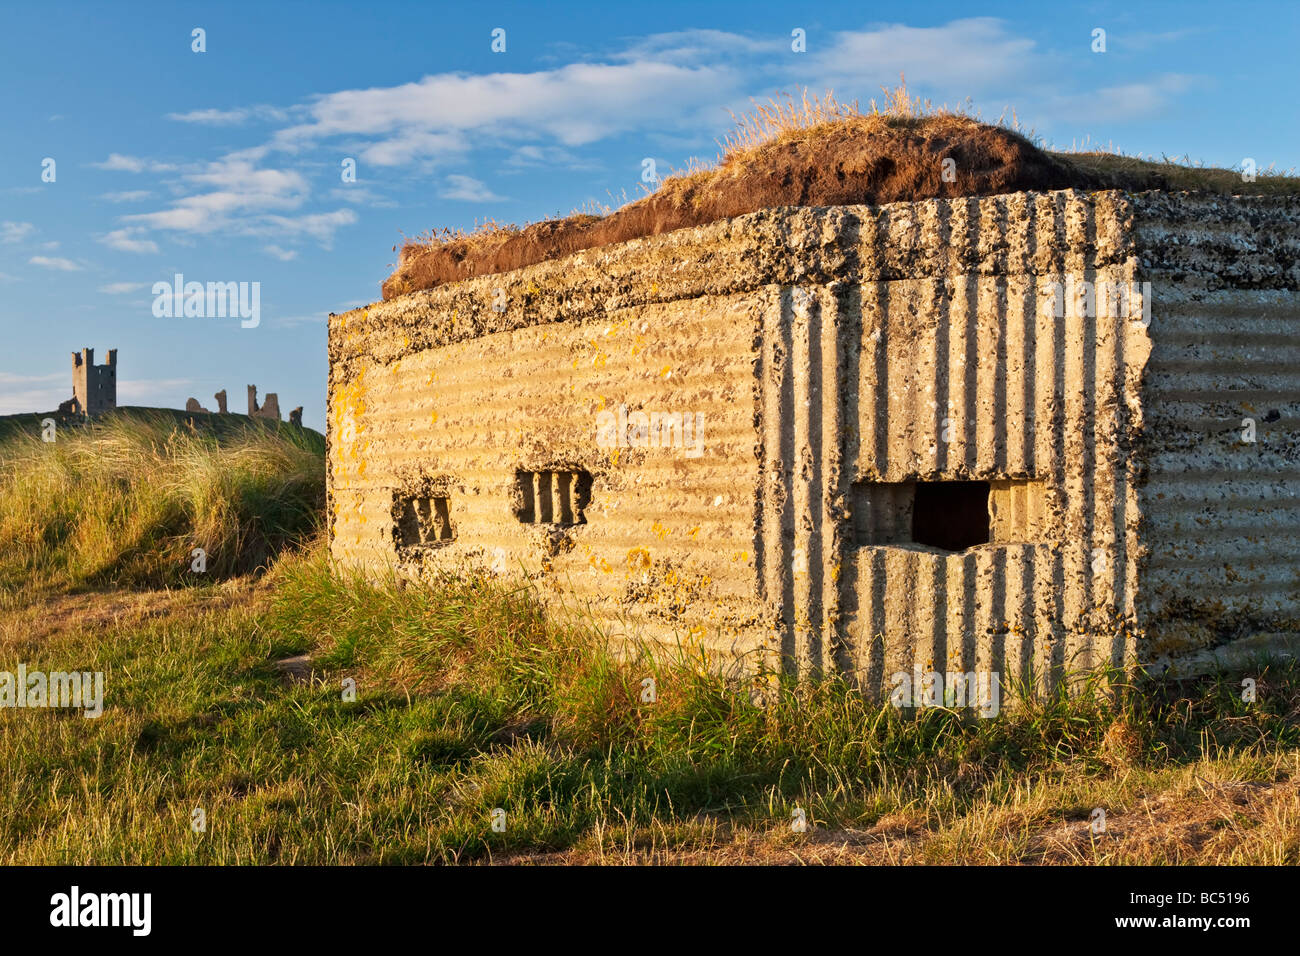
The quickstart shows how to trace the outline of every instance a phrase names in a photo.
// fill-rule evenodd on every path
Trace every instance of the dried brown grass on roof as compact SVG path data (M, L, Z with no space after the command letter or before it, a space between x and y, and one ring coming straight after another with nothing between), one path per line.
M384 299L475 276L504 272L591 248L721 220L776 206L878 205L892 202L1072 188L1168 188L1172 182L1163 165L1083 153L1077 159L1040 149L1018 131L913 99L902 86L887 93L882 109L872 100L869 112L827 96L770 102L737 119L737 129L724 140L716 167L695 169L663 180L657 190L606 215L580 214L519 227L493 224L470 233L425 237L403 245L396 270L382 285Z

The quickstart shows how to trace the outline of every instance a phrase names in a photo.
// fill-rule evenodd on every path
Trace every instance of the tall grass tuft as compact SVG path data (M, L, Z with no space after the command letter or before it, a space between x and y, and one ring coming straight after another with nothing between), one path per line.
M592 629L546 616L526 588L483 577L448 577L425 586L332 568L322 553L288 564L280 574L264 628L285 646L314 646L314 661L323 671L354 676L370 695L434 701L447 721L410 744L412 760L470 775L456 800L477 821L499 804L538 827L518 845L566 845L587 829L619 819L679 825L719 811L737 820L787 818L793 805L843 820L873 819L892 809L917 805L956 813L984 799L1003 800L1016 781L1046 777L1102 777L1133 760L1153 768L1226 752L1249 754L1300 744L1292 693L1249 711L1228 685L1202 684L1191 697L1175 685L1097 683L1091 688L1023 699L993 720L939 708L915 711L871 701L837 679L799 685L787 681L761 705L743 687L677 658L616 658ZM480 835L465 833L458 852L471 857L488 850ZM640 696L647 676L655 679L658 698L649 703ZM563 806L565 823L557 829L546 813Z
M319 527L325 496L323 443L316 433L256 423L197 432L170 416L120 413L88 425L60 428L52 444L26 433L14 433L0 442L0 592L37 585L49 587L179 585L250 572L266 565L279 550L309 538ZM191 572L191 556L196 547L206 551L206 573Z

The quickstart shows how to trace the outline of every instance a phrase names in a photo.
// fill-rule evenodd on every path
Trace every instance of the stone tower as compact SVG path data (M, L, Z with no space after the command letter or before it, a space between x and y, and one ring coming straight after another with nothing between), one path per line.
M74 413L93 417L116 408L116 349L109 349L107 365L93 365L94 349L84 348L80 354L72 352L74 397L72 408Z

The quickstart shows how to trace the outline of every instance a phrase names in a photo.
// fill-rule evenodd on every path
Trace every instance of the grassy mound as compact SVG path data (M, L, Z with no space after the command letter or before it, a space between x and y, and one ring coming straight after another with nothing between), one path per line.
M1059 153L1045 151L1015 130L912 100L902 87L890 94L884 108L863 112L830 97L762 106L739 121L738 129L725 143L717 165L666 178L653 193L603 216L584 214L534 223L521 229L492 223L470 234L443 232L408 242L402 247L397 268L381 287L384 299L475 276L504 272L595 247L717 221L776 206L879 205L894 202L1063 189L1186 189L1227 193L1300 193L1300 179L1266 174L1247 184L1237 172L1168 162L1154 162L1108 153Z
M251 571L266 564L276 552L315 533L325 504L324 440L315 432L252 422L224 427L220 432L184 428L174 416L118 413L86 425L58 427L55 442L47 443L32 431L14 430L0 442L0 593L33 586L129 586L192 583ZM191 553L198 547L207 552L205 575L191 572Z

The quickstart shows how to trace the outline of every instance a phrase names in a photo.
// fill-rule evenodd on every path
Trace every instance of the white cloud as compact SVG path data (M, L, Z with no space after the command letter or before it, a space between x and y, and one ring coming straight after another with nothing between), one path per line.
M927 89L949 89L973 96L1026 74L1041 65L1034 40L1009 34L1003 22L993 18L969 18L933 27L917 27L895 24L864 31L847 31L835 34L824 52L818 52L815 43L805 59L794 58L809 73L815 74L819 84L833 88L841 99L880 97L880 86L894 87L901 73L909 75L913 83L921 79Z
M357 221L357 214L352 209L341 209L331 212L305 215L294 217L272 215L264 217L267 226L249 228L251 233L264 231L268 228L277 233L292 236L309 236L327 246L331 241L334 233L341 226L353 224Z
M330 190L329 195L331 200L344 202L359 205L365 205L377 208L389 208L397 206L398 204L379 193L365 186L353 184L342 186L337 186Z
M528 144L518 148L506 159L505 164L507 171L517 172L523 169L545 166L580 171L589 171L604 168L600 162L584 158L579 154L561 147L535 144Z
M68 259L57 257L33 256L28 260L29 264L60 271L81 271L82 267Z
M0 414L18 414L54 411L59 403L72 396L71 369L65 372L31 375L0 372Z
M233 228L232 221L242 216L261 214L270 209L293 209L299 207L309 195L309 183L303 175L295 171L257 168L247 150L210 163L201 171L186 174L183 179L194 186L209 189L177 199L167 210L124 216L123 221L149 228L206 234L220 229Z
M107 160L97 163L92 163L91 167L112 171L120 171L138 173L147 171L154 172L169 171L175 169L174 165L159 163L151 160L115 153L111 153Z
M0 223L0 243L18 243L36 231L33 224L26 222L5 221Z
M0 386L23 384L22 385L60 381L71 377L61 373L52 373L37 375L28 375L0 372Z
M1181 74L1165 74L1152 80L1102 88L1085 92L1052 96L1051 101L1059 115L1069 116L1074 124L1100 122L1121 122L1156 115L1167 109L1174 98L1197 85L1197 77Z
M99 288L99 292L112 295L128 294L148 287L148 283L124 282L114 282Z
M168 113L166 118L175 121L195 124L221 126L239 125L251 119L272 122L282 122L288 119L290 111L267 105L257 106L238 108L228 110L212 109L202 109L181 113Z
M394 87L343 91L321 95L308 107L309 121L281 130L272 140L276 147L293 150L322 139L343 136L371 139L361 158L375 165L396 165L420 159L443 159L465 152L468 132L496 140L550 137L569 147L591 142L617 132L682 122L683 105L699 102L701 89L717 92L734 88L740 76L728 67L708 65L689 66L638 60L613 64L577 63L546 71L479 75L446 72Z
M690 63L746 55L769 55L790 52L791 39L787 38L757 38L711 29L690 29L681 31L653 34L637 40L624 50L613 54L610 58L616 61L652 60L662 63Z
M152 192L148 190L129 190L104 193L100 198L116 203L139 201L148 198L152 196Z
M117 251L137 253L156 253L160 250L153 240L138 238L140 230L119 229L110 232L104 236L99 238L98 241Z
M177 170L158 190L174 195L155 209L121 217L121 226L102 241L150 245L149 230L260 237L268 254L286 257L303 238L329 245L338 229L358 221L352 209L320 210L321 204L390 205L360 184L340 189L337 179L317 185L322 143L357 158L360 178L383 183L382 170L399 167L440 168L444 198L476 202L500 200L483 181L454 168L472 157L481 176L478 150L497 150L492 167L502 173L537 166L592 168L576 147L627 133L646 141L638 155L690 154L726 129L726 109L746 110L749 95L808 87L815 93L832 87L841 101L877 97L905 71L915 93L955 104L968 97L994 115L1009 102L1030 125L1062 116L1131 119L1156 112L1186 90L1191 78L1126 76L1124 82L1090 92L1083 83L1086 44L1076 55L1045 50L1000 19L981 17L922 27L888 23L859 30L810 32L807 54L790 53L788 31L748 35L699 28L634 38L602 58L528 72L438 73L395 86L331 91L287 107L256 105L168 114L173 121L219 127L254 122L281 124L260 146L242 149L201 166L173 166L114 152L98 167L132 172ZM104 194L113 202L147 198L141 190ZM308 156L302 169L269 158Z
M498 201L504 198L495 194L481 181L470 176L451 174L446 177L447 185L439 194L440 198L458 200L481 202Z
M290 261L296 258L299 253L295 250L286 250L275 244L270 244L263 247L263 251L282 261Z

